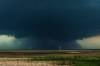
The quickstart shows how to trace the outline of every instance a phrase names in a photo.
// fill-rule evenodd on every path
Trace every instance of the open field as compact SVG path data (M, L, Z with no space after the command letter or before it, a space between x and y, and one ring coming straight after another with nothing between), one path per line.
M42 51L28 52L30 51L26 52L22 52L24 51L18 52L0 52L0 66L100 66L100 51L89 51L91 50L87 51L88 50L84 51L67 51L63 50L65 51Z

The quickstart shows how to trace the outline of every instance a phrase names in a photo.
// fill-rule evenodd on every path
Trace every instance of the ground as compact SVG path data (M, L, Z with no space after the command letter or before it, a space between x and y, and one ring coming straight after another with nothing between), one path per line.
M0 52L0 66L100 66L100 62L99 64L100 58L100 51L48 51L44 52L41 51L37 52Z

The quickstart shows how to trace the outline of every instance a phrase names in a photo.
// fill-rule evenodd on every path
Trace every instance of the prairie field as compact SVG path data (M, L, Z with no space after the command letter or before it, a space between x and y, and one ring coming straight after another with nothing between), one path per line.
M98 51L66 51L54 52L56 51L51 52L47 51L49 52L0 52L0 66L100 66L100 52Z

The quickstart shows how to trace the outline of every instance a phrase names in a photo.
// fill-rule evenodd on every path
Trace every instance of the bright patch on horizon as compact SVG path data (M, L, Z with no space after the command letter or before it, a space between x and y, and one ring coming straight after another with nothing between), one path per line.
M30 50L30 47L28 45L30 41L29 42L30 39L26 37L27 38L23 37L25 38L21 37L23 38L16 38L15 36L11 35L0 35L0 51L3 50L17 50L26 48L27 50L29 48ZM27 45L27 46L26 47L26 45Z
M94 37L90 37L81 39L76 40L76 43L80 45L83 49L100 49L100 36L92 36Z
M3 43L7 42L11 42L17 39L13 36L5 35L0 35L0 42L4 42Z

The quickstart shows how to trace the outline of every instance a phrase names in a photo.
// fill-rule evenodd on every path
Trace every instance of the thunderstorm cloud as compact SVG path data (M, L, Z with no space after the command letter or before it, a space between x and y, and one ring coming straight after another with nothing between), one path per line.
M76 43L82 47L84 49L100 49L100 36L94 36L86 38L76 40Z
M27 49L31 49L31 46L28 46L30 43L30 39L28 38L16 38L15 36L9 35L0 35L0 50L12 50L25 49L26 48ZM27 48L26 46L27 45Z

